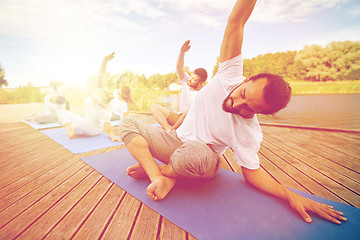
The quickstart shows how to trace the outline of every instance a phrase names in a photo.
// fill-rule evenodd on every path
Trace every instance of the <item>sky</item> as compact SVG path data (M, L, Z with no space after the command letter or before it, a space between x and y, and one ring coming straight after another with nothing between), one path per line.
M181 46L185 40L191 40L191 49L185 54L185 65L193 70L199 67L205 68L211 77L219 51L227 19L236 0L79 0L0 0L0 64L5 72L5 77L10 87L24 86L30 82L35 86L49 86L49 82L56 80L70 84L85 85L88 78L97 72L104 56L115 51L115 58L108 63L107 70L112 75L128 71L148 77L156 73L165 74L176 71L176 60ZM317 44L324 46L333 41L360 41L360 0L259 0L251 16L246 25L242 50L244 58L252 58L261 54L300 50L306 45Z

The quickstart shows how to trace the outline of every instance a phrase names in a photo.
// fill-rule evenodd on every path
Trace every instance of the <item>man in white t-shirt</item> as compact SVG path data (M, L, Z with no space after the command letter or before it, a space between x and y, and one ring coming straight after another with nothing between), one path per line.
M198 92L202 89L203 85L207 78L207 74L206 70L202 68L198 68L190 75L184 71L184 60L185 54L190 48L190 40L188 40L182 45L177 61L176 66L177 72L182 88L180 96L180 113L175 113L164 107L158 104L153 104L150 109L150 110L159 124L167 131L170 132L175 129L181 124L182 120L181 116L186 112L194 100Z
M247 182L262 191L284 200L308 223L312 220L306 211L310 211L336 224L346 221L342 213L335 210L330 206L313 201L295 193L277 182L259 167L259 159L257 155L262 137L261 129L256 117L256 113L271 114L285 108L291 96L291 89L281 76L270 74L262 74L246 79L242 76L242 56L241 51L244 26L255 5L256 0L238 0L235 5L229 17L221 46L219 71L199 93L190 108L182 124L176 131L176 135L132 119L124 121L119 127L120 136L133 156L140 164L129 167L127 173L133 178L149 177L151 182L147 189L148 196L155 200L163 199L171 190L175 184L178 177L192 177L201 178L214 177L219 167L215 155L221 155L227 146L233 148L235 155L235 161L241 166L243 175ZM158 166L155 161L154 157L167 164Z

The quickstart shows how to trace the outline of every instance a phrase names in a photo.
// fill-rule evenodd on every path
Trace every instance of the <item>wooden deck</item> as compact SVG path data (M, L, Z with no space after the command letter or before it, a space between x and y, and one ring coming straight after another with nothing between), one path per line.
M122 147L115 147L78 154L73 154L40 132L21 122L0 122L0 239L172 239L196 239L185 231L161 216L131 196L80 160L81 157L117 150ZM261 167L279 182L291 188L300 190L360 208L360 134L356 132L337 132L270 126L263 125L264 138L259 155L261 162ZM233 153L229 148L221 159L223 168L241 172L240 168L233 161ZM155 122L150 115L133 115L149 122Z

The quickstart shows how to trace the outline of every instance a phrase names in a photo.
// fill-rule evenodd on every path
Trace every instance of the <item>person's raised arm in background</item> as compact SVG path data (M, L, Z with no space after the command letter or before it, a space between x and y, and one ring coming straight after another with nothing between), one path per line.
M106 71L108 61L109 61L114 58L115 52L112 52L112 53L104 57L101 65L99 71L97 81L96 87L99 88L104 88L103 81Z

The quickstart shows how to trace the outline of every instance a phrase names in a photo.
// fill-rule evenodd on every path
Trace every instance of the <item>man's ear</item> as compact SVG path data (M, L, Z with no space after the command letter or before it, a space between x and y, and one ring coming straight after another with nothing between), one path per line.
M247 77L249 78L245 78L243 81L244 83L250 81L250 78L252 77Z

